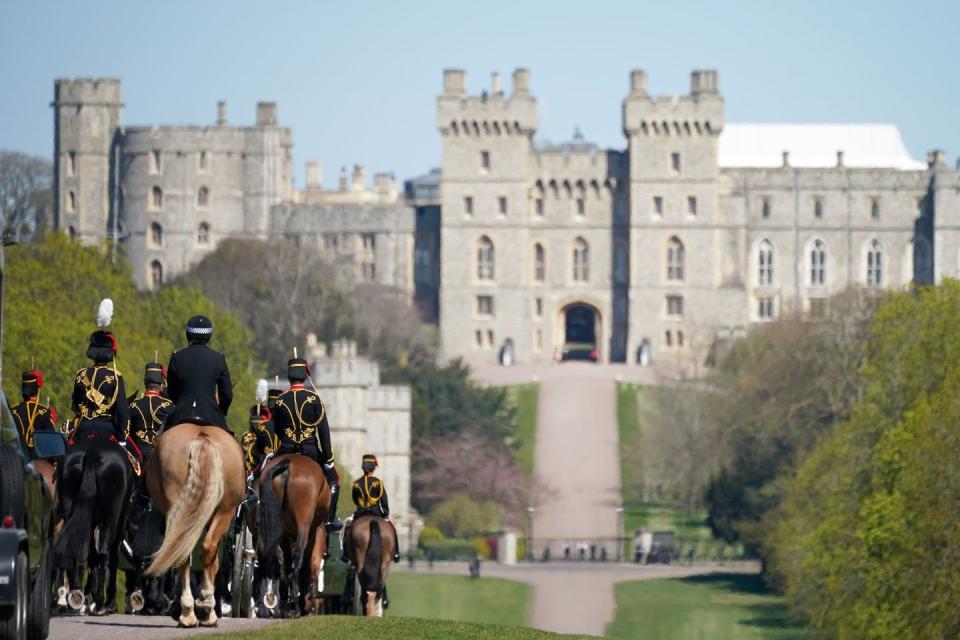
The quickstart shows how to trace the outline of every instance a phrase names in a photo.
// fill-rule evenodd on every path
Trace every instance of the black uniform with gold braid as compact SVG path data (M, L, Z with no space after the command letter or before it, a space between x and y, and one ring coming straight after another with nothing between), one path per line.
M165 370L161 363L146 363L144 380L146 390L143 396L129 405L130 421L129 439L138 450L143 460L146 461L152 453L156 436L160 433L167 417L173 405L172 401L162 395L161 389L165 382Z
M357 508L352 517L353 521L365 516L375 516L389 519L390 512L387 493L381 479L373 475L378 466L378 460L374 454L367 454L362 457L362 468L365 474L353 482L352 489L352 498ZM394 561L399 561L399 545L395 526L390 522L393 527L394 543ZM350 536L345 535L345 540Z
M34 432L39 431L54 431L57 418L55 410L40 403L38 399L39 390L43 385L42 372L35 370L22 373L22 394L24 401L12 408L12 413L22 441L33 458L34 450Z
M317 394L304 388L304 382L309 375L309 368L305 360L297 358L288 361L288 378L290 382L290 389L277 398L273 411L273 423L277 444L277 455L298 453L310 456L320 465L328 482L331 486L331 505L327 524L334 524L339 496L339 478L334 463L334 458L330 438L330 430L326 412L322 402Z
M76 375L72 399L72 408L77 417L70 435L71 440L75 441L82 438L109 437L121 442L126 440L128 432L129 414L123 378L117 370L114 359L116 354L116 341L112 334L105 331L99 330L92 333L87 354L94 362L93 366L79 370Z
M272 453L276 448L276 442L273 425L270 419L270 412L265 406L253 405L250 412L249 427L242 437L241 444L244 451L244 461L247 474L252 474L259 468L267 454Z

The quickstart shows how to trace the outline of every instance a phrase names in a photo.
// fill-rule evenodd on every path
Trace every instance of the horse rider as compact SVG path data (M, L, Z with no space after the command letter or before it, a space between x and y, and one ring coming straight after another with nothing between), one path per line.
M208 345L213 333L213 323L204 315L195 315L186 324L186 338L189 346L174 353L167 368L168 394L174 405L167 420L165 429L187 422L216 426L230 432L225 419L233 397L232 385L225 357L222 353L212 350Z
M72 397L72 408L77 418L73 429L70 434L70 445L85 439L91 440L100 436L119 443L126 443L129 426L129 412L123 379L116 367L117 342L113 334L101 329L91 334L86 354L94 364L77 372Z
M274 451L276 447L274 429L269 409L264 405L257 404L251 407L248 429L242 437L241 443L244 453L244 461L247 474L252 477L260 468L266 456Z
M39 390L44 385L42 373L38 370L32 370L23 372L21 382L21 394L24 401L10 409L17 425L21 440L32 458L34 454L34 432L39 431L54 431L58 418L56 410L40 403L38 398Z
M326 528L329 532L338 530L343 526L336 517L336 512L339 495L339 478L334 462L334 456L330 439L330 429L324 405L316 393L306 390L304 384L310 373L306 360L298 357L288 360L288 378L291 388L276 399L272 416L277 444L276 456L294 453L306 454L320 464L331 490L331 504L327 515Z
M400 561L400 555L399 546L395 524L389 519L389 507L387 494L381 479L373 474L378 467L378 458L372 454L363 455L362 462L363 476L354 481L352 488L352 498L357 508L352 517L351 522L368 515L380 517L388 522L393 530L394 544L394 562ZM349 529L344 536L345 541L349 539Z
M172 401L163 396L163 388L166 382L166 373L162 363L150 362L145 365L144 381L145 387L144 395L130 404L130 426L129 441L133 446L142 461L146 461L152 453L156 436L160 433L167 417L173 405Z

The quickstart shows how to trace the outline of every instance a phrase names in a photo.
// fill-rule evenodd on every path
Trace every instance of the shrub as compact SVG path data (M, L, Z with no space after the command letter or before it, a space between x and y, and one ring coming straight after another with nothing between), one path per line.
M491 552L490 547L485 538L478 538L480 537L471 539L471 542L476 554L485 559L491 559Z
M423 527L420 533L419 540L419 546L425 547L431 544L445 540L445 536L436 526L427 525Z
M469 540L455 539L445 539L447 540L438 541L425 546L425 552L428 553L432 552L435 560L466 560L471 559L476 555L476 551L473 545Z
M463 538L477 535L489 531L498 529L500 524L499 507L495 501L489 501L479 502L471 499L466 493L457 493L441 503L427 515L427 522L441 531L446 537Z

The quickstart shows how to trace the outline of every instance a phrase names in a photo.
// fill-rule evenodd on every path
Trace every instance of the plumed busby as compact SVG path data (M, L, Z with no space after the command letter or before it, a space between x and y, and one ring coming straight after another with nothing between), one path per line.
M88 348L86 354L96 364L103 364L113 360L116 356L118 349L116 338L112 333L106 330L112 321L114 310L113 300L106 298L99 303L97 314L97 324L99 328L90 335Z
M23 372L21 382L21 390L24 398L32 397L38 394L39 389L43 387L43 380L42 373L38 370L32 370Z
M362 457L362 468L364 472L368 473L372 473L378 466L378 460L376 456L372 454L367 454Z
M164 366L160 363L154 362L150 362L145 365L144 384L153 384L162 385L166 383L166 372Z
M309 367L306 360L302 358L293 358L288 361L288 379L292 382L304 382L311 374Z
M188 320L186 327L186 335L188 342L205 344L209 341L213 333L213 325L208 317L201 315L196 315Z
M270 388L267 393L267 405L268 409L272 411L274 408L277 400L283 392L283 390L278 388Z

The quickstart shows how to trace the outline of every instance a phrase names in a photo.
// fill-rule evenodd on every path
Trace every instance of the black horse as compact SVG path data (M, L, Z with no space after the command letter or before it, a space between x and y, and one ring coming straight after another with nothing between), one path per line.
M96 437L80 439L70 448L58 473L58 494L60 511L64 520L64 526L55 546L58 568L66 571L71 591L68 599L72 607L80 608L85 600L81 588L82 573L85 568L89 570L87 590L91 596L90 612L97 616L116 612L116 577L120 544L123 534L130 497L136 483L133 468L126 454L113 439Z

